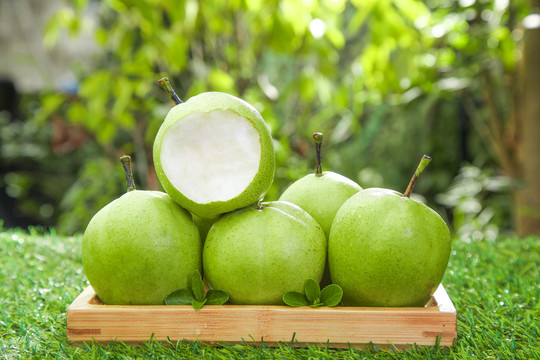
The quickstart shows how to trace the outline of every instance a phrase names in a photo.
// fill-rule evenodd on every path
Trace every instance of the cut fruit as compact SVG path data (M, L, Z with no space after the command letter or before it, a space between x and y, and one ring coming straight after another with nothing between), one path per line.
M247 186L252 182L259 169L261 150L258 131L244 118L229 111L216 110L209 113L194 113L187 116L173 124L164 136L162 146L161 157L164 173L175 188L189 198L198 203L206 203L214 201L228 201L242 193ZM180 166L176 164L189 164L189 166Z
M259 200L272 183L274 174L274 151L270 133L261 115L248 103L231 95L215 92L211 92L198 95L172 108L158 132L154 145L154 160L158 178L169 195L182 206L201 218L212 218L224 213L249 205Z

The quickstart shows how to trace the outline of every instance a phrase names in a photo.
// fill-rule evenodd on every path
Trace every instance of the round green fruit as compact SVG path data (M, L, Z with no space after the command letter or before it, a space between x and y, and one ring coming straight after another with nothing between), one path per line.
M285 202L277 201L262 204L258 207L248 207L225 215L213 225L208 234L203 251L203 263L205 275L211 287L228 292L232 304L283 304L282 295L289 291L303 292L304 282L310 278L320 282L325 267L327 243L324 233L318 223L306 212L295 205Z
M289 186L280 197L279 200L294 203L310 214L321 226L328 240L333 221L336 214L345 201L362 189L359 185L350 179L342 175L329 171L322 172L321 153L321 148L323 137L322 133L317 132L312 135L315 143L316 157L316 170L314 174L309 174L298 180ZM331 283L328 267L327 265L321 283L323 286Z
M451 248L451 239L449 230L443 219L434 211L425 205L391 190L375 188L369 188L361 191L346 201L336 214L331 230L328 247L328 257L331 280L343 288L343 304L353 306L424 306L440 284L449 260Z
M215 218L209 219L201 218L195 215L193 215L193 220L196 225L198 228L202 243L204 244L205 240L210 229L212 227L214 223L218 221L220 217L219 216Z
M335 215L345 201L362 189L359 185L350 179L342 175L330 171L322 172L321 149L323 138L323 134L317 131L312 135L315 143L316 157L316 170L314 174L307 175L290 185L281 196L278 200L294 203L309 213L321 226L327 238L329 237L330 231Z
M154 143L153 154L157 175L164 189L177 203L200 218L211 219L221 214L253 204L261 198L273 182L275 161L272 139L268 128L262 117L253 106L234 96L217 92L209 92L197 95L171 109L159 130Z
M132 190L113 201L100 210L91 220L84 233L82 244L82 258L84 270L98 297L106 304L149 305L161 305L168 294L176 289L189 287L191 274L196 270L201 271L202 246L198 230L189 213L180 207L164 192Z
M279 198L280 201L287 201L296 204L311 215L321 226L327 238L329 237L330 231L335 215L344 202L362 189L358 184L346 177L330 171L326 171L321 174L309 174L298 180L289 186Z

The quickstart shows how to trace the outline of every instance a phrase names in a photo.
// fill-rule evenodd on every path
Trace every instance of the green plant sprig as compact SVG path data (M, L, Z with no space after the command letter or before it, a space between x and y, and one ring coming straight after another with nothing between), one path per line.
M340 303L343 295L343 291L339 285L335 284L330 284L321 290L319 285L314 279L307 279L304 284L304 293L291 291L284 294L282 298L286 305L294 307L305 306L315 307L326 306L335 306Z
M199 310L205 305L221 305L225 303L229 300L229 295L226 291L210 289L207 293L199 270L195 270L191 278L191 288L183 288L175 290L166 296L165 301L165 305L192 305L195 310Z

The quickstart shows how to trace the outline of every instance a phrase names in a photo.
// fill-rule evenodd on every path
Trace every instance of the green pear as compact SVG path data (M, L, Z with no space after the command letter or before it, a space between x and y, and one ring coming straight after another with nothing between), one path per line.
M192 273L196 270L201 271L202 246L198 230L189 213L175 202L165 193L156 191L141 191L134 188L131 172L127 170L128 184L128 192L107 205L94 215L84 232L82 244L82 260L85 273L97 296L106 304L149 305L161 305L168 294L176 289L188 287ZM123 163L130 161L123 156Z
M315 142L317 164L315 173L306 175L289 186L280 197L279 200L294 203L309 213L321 226L327 238L329 237L330 231L335 215L344 202L362 189L356 182L342 175L329 171L322 172L321 159L321 148L323 133L314 133L313 137Z
M282 295L289 291L302 292L305 280L310 278L320 282L325 267L327 242L320 225L306 212L294 204L280 201L275 201L241 209L225 215L213 225L208 234L203 250L203 265L206 278L210 287L228 292L232 304L283 304Z
M352 196L363 189L356 182L344 176L334 172L328 171L322 171L321 152L323 137L322 133L318 132L313 134L313 138L315 143L316 157L316 170L314 174L309 174L298 180L289 186L279 198L280 201L288 201L297 205L310 214L321 226L328 240L333 221L336 214L340 207ZM328 266L326 266L325 272L321 283L323 286L331 283Z
M410 198L414 183L431 158L424 156L404 195L388 189L370 188L361 191L347 200L339 210L332 225L328 247L328 255L331 280L343 288L343 304L351 306L424 306L436 290L441 281L448 263L451 249L451 239L449 230L443 219L433 210L427 206Z
M153 151L156 173L165 191L180 205L198 217L206 219L212 219L223 213L229 212L257 202L264 194L273 182L275 162L274 149L269 129L258 111L247 102L231 95L218 92L210 92L197 95L182 103L176 98L179 103L170 110L159 130L154 143Z
M210 229L213 225L213 224L219 220L220 216L216 217L217 218L207 219L201 218L195 215L193 215L193 219L194 223L198 226L200 236L203 243L204 245L204 242Z

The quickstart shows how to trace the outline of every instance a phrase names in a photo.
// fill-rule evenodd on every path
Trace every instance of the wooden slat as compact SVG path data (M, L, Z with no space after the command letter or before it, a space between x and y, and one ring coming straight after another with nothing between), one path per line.
M243 341L257 343L263 342L268 345L284 342L290 343L294 336L297 346L308 343L344 347L352 346L361 347L373 342L376 346L393 344L401 348L410 344L435 345L437 337L441 336L440 345L451 346L456 338L456 311L442 284L425 307L409 308L329 307L312 308L306 307L225 305L217 306L205 306L196 312L191 306L128 306L104 305L100 303L91 287L84 290L67 309L67 335L69 340L75 343L96 341L104 343L113 340L121 340L128 343L139 343L152 337L156 340L197 340L210 344L222 342L238 343Z

